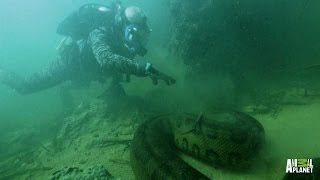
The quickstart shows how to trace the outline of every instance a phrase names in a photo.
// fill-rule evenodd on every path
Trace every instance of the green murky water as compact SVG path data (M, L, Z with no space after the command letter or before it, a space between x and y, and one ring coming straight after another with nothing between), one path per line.
M155 87L150 79L132 76L130 83L123 83L123 87L130 98L105 102L98 98L108 87L110 80L103 84L96 82L87 87L78 87L69 82L40 92L28 95L22 95L0 83L0 179L49 179L53 173L65 167L78 167L83 169L96 165L103 165L115 178L134 179L130 164L130 142L136 129L149 115L166 112L183 111L195 113L212 111L218 108L231 108L251 114L264 126L266 134L266 145L254 171L249 173L233 173L202 166L192 160L188 160L210 177L221 179L280 179L285 174L286 160L292 158L312 158L319 157L320 144L318 140L320 98L320 70L319 51L320 45L319 2L313 0L299 1L278 0L266 1L227 1L205 0L198 2L190 0L172 0L154 1L123 0L124 5L137 5L143 8L148 17L148 24L153 29L148 47L149 53L144 57L137 57L138 61L150 62L159 70L174 77L178 82L172 86L167 86L161 82ZM4 67L22 76L28 76L49 66L57 57L56 47L63 36L56 34L56 27L68 14L87 2L109 3L108 1L70 0L43 1L33 0L22 2L15 0L1 0L0 5L0 67Z

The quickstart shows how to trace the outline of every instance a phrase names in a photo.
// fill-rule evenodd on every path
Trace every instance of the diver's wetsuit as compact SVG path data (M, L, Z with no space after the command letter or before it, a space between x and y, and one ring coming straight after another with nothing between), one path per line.
M91 31L87 39L82 40L66 45L55 62L47 69L39 73L36 73L27 78L23 78L19 77L15 74L2 69L0 69L0 81L12 88L16 89L19 93L24 94L33 93L58 85L58 84L69 80L77 82L84 83L96 80L102 81L109 76L121 73L122 74L131 74L144 76L144 72L141 72L143 64L139 63L136 61L132 60L135 55L128 50L124 45L124 41L121 35L121 32L115 31L115 29L111 27L110 28L100 27Z

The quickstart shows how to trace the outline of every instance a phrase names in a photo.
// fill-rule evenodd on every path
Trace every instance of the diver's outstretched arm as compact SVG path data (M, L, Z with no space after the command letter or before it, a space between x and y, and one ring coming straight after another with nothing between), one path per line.
M150 76L155 86L158 82L159 79L165 81L168 85L175 84L176 81L171 77L162 73L154 68L150 63L143 63L132 60L125 57L117 54L113 52L111 47L107 43L107 37L105 33L100 29L94 29L89 35L89 40L92 46L93 53L99 64L101 65L102 69L110 70L115 71L118 73L129 74L133 74L137 76L143 77Z

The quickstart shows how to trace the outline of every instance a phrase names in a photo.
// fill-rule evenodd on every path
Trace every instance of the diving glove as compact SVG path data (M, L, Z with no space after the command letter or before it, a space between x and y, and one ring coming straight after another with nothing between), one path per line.
M156 85L158 84L158 80L162 80L168 85L175 84L176 82L176 80L169 76L157 70L153 67L152 67L151 63L146 63L144 64L140 64L138 68L138 76L150 76L154 85Z

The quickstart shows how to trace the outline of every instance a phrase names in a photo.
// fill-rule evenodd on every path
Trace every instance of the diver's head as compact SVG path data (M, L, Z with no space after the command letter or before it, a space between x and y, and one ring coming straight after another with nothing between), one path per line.
M124 34L126 42L131 46L137 48L141 47L142 48L146 45L149 39L150 34L151 30L147 25L147 18L144 12L138 7L134 6L129 6L131 7L127 7L124 11L125 20L124 25L125 25Z
M129 6L131 7L127 7L124 11L125 16L128 21L133 24L146 25L147 18L144 12L138 7L134 6Z

